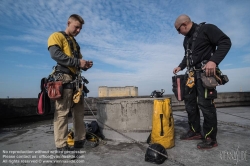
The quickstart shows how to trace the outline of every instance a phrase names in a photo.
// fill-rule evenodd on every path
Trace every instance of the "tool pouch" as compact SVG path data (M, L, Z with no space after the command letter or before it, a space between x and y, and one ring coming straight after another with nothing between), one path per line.
M218 98L217 97L217 90L215 89L211 89L205 88L205 99L210 99L210 100Z
M186 76L184 75L175 75L177 76L173 76L172 79L172 91L173 91L175 96L178 101L182 101L184 100L185 86L185 80Z
M221 75L220 77L222 81L222 85L226 84L229 80L227 76L228 75Z
M227 76L228 75L216 75L215 77L217 82L218 82L219 85L223 85L227 83L229 80Z
M63 97L63 85L62 81L54 81L56 82L51 82L47 83L47 89L49 98L53 100L60 99Z
M218 83L214 76L206 76L205 73L201 73L201 78L203 86L204 87L208 89L214 89L218 84Z
M218 84L222 85L226 84L229 80L227 76L228 75L223 75L220 69L218 67L216 70L216 77L215 77L218 83Z

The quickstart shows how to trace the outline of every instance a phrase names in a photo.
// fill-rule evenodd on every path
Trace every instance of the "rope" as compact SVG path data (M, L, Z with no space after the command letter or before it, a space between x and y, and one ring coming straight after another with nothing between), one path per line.
M219 124L222 124L230 126L239 127L247 129L250 129L250 126L246 126L235 123L220 121L221 120L217 120ZM173 114L176 116L178 116L187 118L189 117L181 115L177 115ZM203 119L199 119L202 120L203 122ZM231 115L230 113L229 115ZM233 114L232 116L234 116Z
M120 134L126 138L130 140L131 140L132 143L135 143L143 146L144 147L149 149L165 157L172 162L177 164L181 166L185 166L184 164L174 159L168 157L168 155L167 155L155 150L155 149L150 148L152 147L146 147L145 145L138 141L124 134L109 126L103 123L97 119L92 110L88 104L84 98L84 100L85 102L95 119L103 125Z

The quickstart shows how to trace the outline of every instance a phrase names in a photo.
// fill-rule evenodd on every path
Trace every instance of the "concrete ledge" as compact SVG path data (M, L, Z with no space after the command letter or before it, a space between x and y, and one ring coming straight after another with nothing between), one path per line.
M4 119L5 120L11 118L15 118L27 116L38 116L36 113L37 102L37 98L18 98L14 99L10 98L11 99L0 99L0 119ZM218 93L218 97L215 101L216 106L219 107L243 106L250 106L250 92L228 92L226 93ZM107 100L124 99L128 99L132 97L105 97L93 98L89 97L91 98L85 98L85 99L89 106L85 105L85 114L92 114L90 110L90 109L95 112L96 112L97 108L96 104L98 101ZM174 95L164 95L165 98L170 96L172 103L172 109L173 111L180 110L185 110L184 104L183 100L182 102L177 101ZM52 100L51 107L52 105L51 114L53 114L54 110L54 105ZM150 96L139 96L136 98L147 98Z

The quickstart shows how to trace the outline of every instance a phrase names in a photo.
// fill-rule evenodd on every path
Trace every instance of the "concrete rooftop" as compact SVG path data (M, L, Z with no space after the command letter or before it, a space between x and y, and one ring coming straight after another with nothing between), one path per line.
M108 140L106 145L101 144L95 148L87 147L81 149L82 156L78 159L74 160L67 160L49 159L47 155L56 156L51 153L46 153L50 151L54 152L55 148L54 141L52 120L45 120L43 121L6 126L0 129L0 136L1 158L0 165L4 166L13 165L44 165L48 166L57 165L79 165L102 166L147 166L156 165L144 161L146 150L149 144L143 143L127 143ZM195 147L200 140L182 141L179 138L182 132L186 132L187 126L187 115L185 111L173 111L175 122L175 146L167 151L169 158L161 165L180 165L191 166L195 165L204 166L212 165L221 166L231 165L248 166L250 165L250 106L245 107L235 107L219 108L217 109L218 121L218 134L217 139L219 146L209 150L200 150ZM55 160L58 162L70 162L65 164L45 163L46 162L52 162ZM89 117L85 116L85 122L90 120L94 117ZM28 164L31 160L41 164L36 164L32 163ZM21 160L26 160L26 163L21 163Z

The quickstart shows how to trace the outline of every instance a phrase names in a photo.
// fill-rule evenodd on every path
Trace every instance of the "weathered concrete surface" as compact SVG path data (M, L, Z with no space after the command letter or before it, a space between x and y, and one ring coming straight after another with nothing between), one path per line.
M175 166L179 165L192 166L196 165L203 166L208 166L212 165L217 166L230 166L234 165L245 166L249 166L250 156L250 146L249 142L250 132L250 107L237 107L219 108L217 109L218 121L218 134L217 138L219 146L209 150L200 150L195 147L200 140L182 141L179 138L182 133L186 131L187 127L187 115L185 111L174 111L175 129L175 147L166 150L170 159L165 161L162 165L171 165ZM86 147L82 149L83 153L82 158L77 159L75 162L84 162L79 164L30 164L10 164L15 159L3 159L3 155L11 155L8 153L3 153L7 151L29 151L38 158L33 158L32 160L40 159L41 162L52 161L56 159L43 158L39 158L39 153L35 154L34 152L39 150L46 151L50 150L51 151L55 150L53 131L53 126L51 126L51 120L46 120L46 121L8 126L0 129L0 161L2 166L6 166L19 165L26 166L40 165L44 166L63 165L73 165L110 166L151 166L156 165L144 161L146 149L148 145L144 143L123 143L108 140L106 145L100 145L94 148ZM14 158L17 160L25 160L25 158L21 156L21 158ZM52 157L55 155L46 153L43 154ZM89 119L93 119L93 117L85 117L85 121ZM30 158L26 158L27 162L31 160ZM7 160L7 163L3 163L3 160ZM58 159L59 162L63 160ZM70 161L65 159L64 159L64 161Z

